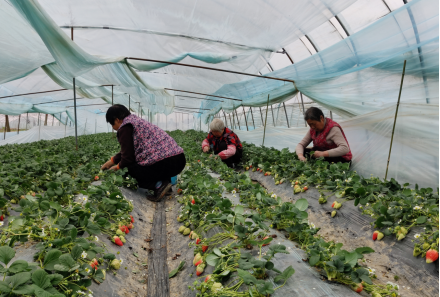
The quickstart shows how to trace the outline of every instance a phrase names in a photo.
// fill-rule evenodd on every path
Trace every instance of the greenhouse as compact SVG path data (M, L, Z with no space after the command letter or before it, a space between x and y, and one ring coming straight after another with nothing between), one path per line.
M169 297L360 296L385 297L439 296L439 1L430 0L281 0L203 1L5 0L0 3L0 296L75 297L128 296Z

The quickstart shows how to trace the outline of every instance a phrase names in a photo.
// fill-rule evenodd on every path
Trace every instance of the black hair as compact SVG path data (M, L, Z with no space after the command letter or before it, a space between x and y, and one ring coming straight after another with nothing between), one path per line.
M307 109L304 116L305 121L310 120L317 121L321 121L321 115L324 119L324 115L322 111L322 110L316 107L311 107Z
M114 123L116 119L123 120L132 113L123 105L117 104L115 104L108 109L106 113L106 121L112 125L114 125Z

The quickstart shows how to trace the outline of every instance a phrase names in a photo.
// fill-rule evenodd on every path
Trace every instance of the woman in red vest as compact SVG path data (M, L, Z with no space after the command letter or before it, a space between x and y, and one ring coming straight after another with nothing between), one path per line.
M325 118L323 113L319 108L311 107L306 112L304 117L310 127L310 129L300 143L296 146L296 153L301 161L306 161L304 154L308 154L312 151L316 151L312 157L317 158L322 157L329 162L351 162L352 156L351 151L343 130L340 125L329 118ZM313 148L307 148L307 147L313 140Z

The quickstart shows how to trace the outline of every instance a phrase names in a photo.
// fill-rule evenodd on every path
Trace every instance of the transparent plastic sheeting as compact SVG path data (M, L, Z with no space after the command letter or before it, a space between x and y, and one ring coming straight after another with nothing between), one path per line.
M204 101L200 111L206 113L202 116L206 122L221 109L229 112L241 105L250 106L264 106L268 99L271 104L283 101L300 91L313 100L347 118L376 111L392 101L396 103L404 61L407 60L404 85L401 101L413 103L438 104L439 46L439 2L435 0L414 0L362 30L308 58L267 75L294 80L296 84L279 81L257 78L224 86L214 93L214 95L243 99L243 101L226 100L222 103L210 101Z
M439 132L438 128L439 122L439 114L438 105L416 104L405 103L400 105L396 124L387 180L393 178L402 183L409 182L413 187L416 183L420 186L437 188L439 177ZM396 106L393 105L367 115L354 117L352 119L339 122L343 129L346 136L353 155L353 163L351 169L368 178L371 174L384 179L386 169ZM293 152L298 144L305 135L309 128L283 128L266 126L265 146L279 149L286 148ZM253 143L261 146L263 138L263 127L252 131L234 130L242 141Z
M109 88L100 85L115 85L115 95L129 94L146 109L154 113L158 112L168 114L172 111L174 94L165 91L164 87L174 87L184 80L186 89L198 89L201 84L207 93L215 92L223 83L244 80L246 76L234 75L182 67L128 60L130 68L123 57L144 57L174 62L179 61L199 65L214 64L220 68L255 73L265 65L275 51L297 39L303 34L311 31L351 5L355 0L320 1L312 3L308 1L268 3L264 1L228 1L218 5L215 1L159 4L151 1L120 6L116 3L81 1L72 6L66 1L41 1L42 5L35 0L22 1L10 0L17 13L5 2L0 3L10 17L5 27L13 26L17 21L22 28L28 23L27 29L34 38L27 44L27 34L6 35L0 40L8 40L16 48L24 47L42 49L33 55L34 64L27 68L23 64L18 74L12 73L9 80L15 79L42 65L49 76L65 88L72 88L72 77L76 76L80 94L87 98L102 98L109 103ZM64 25L75 25L79 23L92 26L75 32L79 43L70 41L70 32L58 27ZM150 75L143 79L141 73L137 76L132 67L142 71L156 70L160 79L149 79ZM7 56L13 64L20 58L15 51L1 56ZM301 11L294 23L290 19L294 11ZM175 13L176 5L180 7L179 14ZM103 26L112 28L112 30L102 30ZM8 70L3 81L8 81ZM100 23L97 28L93 30L93 25ZM150 80L159 83L150 85ZM188 76L196 79L186 80ZM52 56L50 60L44 58Z

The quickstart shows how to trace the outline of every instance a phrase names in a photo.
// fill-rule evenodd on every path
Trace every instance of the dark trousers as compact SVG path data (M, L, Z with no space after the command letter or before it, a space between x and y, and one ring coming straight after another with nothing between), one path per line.
M223 160L222 160L227 166L231 168L236 167L237 164L241 161L242 157L242 149L237 149L235 155L230 157L230 158ZM214 154L216 155L222 151L227 150L227 145L225 141L221 141L218 147L218 150L214 150Z
M324 160L331 163L332 162L336 163L340 162L345 163L350 163L350 167L351 165L351 160L347 160L341 157L324 157ZM313 148L305 148L304 153L305 157L310 156L310 152L313 151L317 151L317 148L316 150L314 146Z
M155 190L155 186L158 181L167 182L171 182L171 177L175 176L182 172L186 164L186 161L184 153L164 159L151 165L146 166L142 166L138 164L134 164L127 167L128 169L128 174L137 180L139 187L151 190Z

